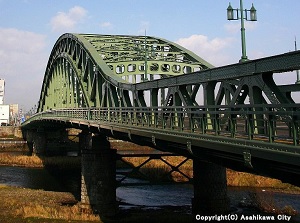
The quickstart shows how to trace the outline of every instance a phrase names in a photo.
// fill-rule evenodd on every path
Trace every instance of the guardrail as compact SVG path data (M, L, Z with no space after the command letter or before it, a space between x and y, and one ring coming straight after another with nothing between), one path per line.
M55 118L68 118L84 120L100 123L106 123L130 126L138 126L145 127L154 131L158 129L167 130L173 132L182 132L201 135L205 134L235 138L240 138L250 140L257 140L272 143L280 143L299 146L300 104L272 105L260 104L262 105L240 105L228 106L224 105L216 106L191 106L183 107L179 106L165 107L136 107L122 108L118 107L112 108L84 108L62 109L50 110L36 114L22 124L24 126L34 120L50 117Z

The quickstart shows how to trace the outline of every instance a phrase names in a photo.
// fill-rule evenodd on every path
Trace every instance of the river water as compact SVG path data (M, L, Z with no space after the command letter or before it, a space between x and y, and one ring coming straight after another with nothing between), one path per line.
M180 208L189 214L191 211L191 200L193 196L193 185L172 184L170 185L157 185L127 186L117 188L117 197L120 202L120 209L139 208L149 209L168 208ZM45 169L0 166L0 184L4 184L8 185L34 189L41 189L51 191L72 192L78 200L80 197L80 171L77 172L64 170L58 172ZM282 209L286 206L290 206L300 214L300 195L279 193L266 189L241 188L233 187L228 187L228 195L230 199L231 213L256 214L260 212L253 208L250 204L254 196L266 205L270 205L271 208ZM300 222L299 214L292 219ZM136 179L132 179L132 182L136 182Z

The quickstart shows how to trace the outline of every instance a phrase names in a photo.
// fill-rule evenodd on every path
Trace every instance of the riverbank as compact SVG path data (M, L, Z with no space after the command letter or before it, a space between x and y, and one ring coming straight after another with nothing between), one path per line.
M146 223L161 222L180 223L193 222L194 216L190 211L190 206L168 206L157 208L139 206L128 208L121 208L116 217L110 219L100 220L99 216L81 212L80 207L80 202L77 201L71 193L65 192L57 192L38 190L0 185L0 222L9 223L25 223L58 222L62 223L69 222L86 222L109 223L130 223L137 223L142 222ZM293 208L292 206L286 206L280 210L275 206L275 194L272 192L252 192L251 200L247 200L248 204L244 202L239 204L238 206L234 205L232 208L233 213L242 213L244 212L233 212L237 210L244 207L245 214L264 213L264 212L257 212L258 210L250 206L246 207L244 205L249 205L249 203L259 199L262 205L269 210L265 210L266 215L273 215L284 214L290 216L298 215ZM299 215L298 218L293 217L292 222L299 222ZM251 207L252 211L250 213L249 211Z
M52 222L56 223L72 222L70 223L85 222L110 223L137 223L142 222L146 223L161 222L175 222L184 223L193 221L193 215L185 213L185 210L173 208L165 209L154 209L142 210L138 208L134 209L120 211L115 218L101 220L99 216L82 212L80 208L80 202L77 201L71 193L63 192L56 192L30 189L0 185L0 222L11 223L39 223L43 222L48 223Z
M72 194L68 193L37 190L0 185L0 198L1 202L0 209L0 222L54 222L51 220L55 219L60 220L59 222L72 220L80 222L81 220L88 221L96 221L100 222L99 217L92 215L88 215L80 212L79 204L78 203Z
M99 216L82 213L80 209L80 203L71 193L67 193L28 189L15 187L11 187L0 185L0 222L80 222L84 221L101 222L173 222L193 222L193 215L183 207L171 207L160 209L144 209L139 207L123 210L113 219L101 221ZM257 191L251 192L251 202L248 202L249 208L259 209L263 212L275 214L281 213L291 215L296 215L297 213L291 205L288 204L280 209L274 201L274 193L285 193L300 194L300 189L289 184L285 184L278 180L230 170L228 168L227 175L228 186L247 187L257 188ZM58 168L75 168L79 169L81 166L81 157L44 157L20 155L15 155L18 153L0 153L0 154L0 164L8 166L17 166L39 168L51 167ZM161 160L153 160L140 171L147 171L153 174L157 174L157 170L164 171L166 167ZM138 149L142 149L146 150L150 148L138 147L130 143L117 141L112 141L110 146L119 150ZM187 175L192 176L192 161L188 160L181 168ZM174 165L178 165L185 157L166 157L167 161ZM129 158L125 160L130 164L135 166L140 164L144 158ZM176 174L172 176L174 181L178 181ZM266 188L270 188L267 193L263 192Z

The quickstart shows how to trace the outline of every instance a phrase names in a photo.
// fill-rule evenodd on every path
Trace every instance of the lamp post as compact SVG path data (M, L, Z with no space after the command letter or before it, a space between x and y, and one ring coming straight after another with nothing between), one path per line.
M243 0L240 0L240 9L233 9L230 3L227 9L227 19L230 20L241 20L241 38L242 50L242 54L241 58L239 62L243 62L248 60L246 52L246 46L245 33L244 20L251 21L257 21L257 14L253 4L252 5L251 9L249 10L243 8ZM248 18L248 11L250 15L250 16L249 20Z
M299 70L296 70L297 78L296 82L294 83L296 84L300 84L300 77ZM297 41L295 36L295 43L294 41L295 47L295 51L299 50L297 48Z

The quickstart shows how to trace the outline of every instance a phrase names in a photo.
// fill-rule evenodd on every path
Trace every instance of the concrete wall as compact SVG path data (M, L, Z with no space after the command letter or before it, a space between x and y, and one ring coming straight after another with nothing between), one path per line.
M14 136L18 138L23 138L21 129L20 127L8 126L1 126L0 129L0 137L3 138Z

